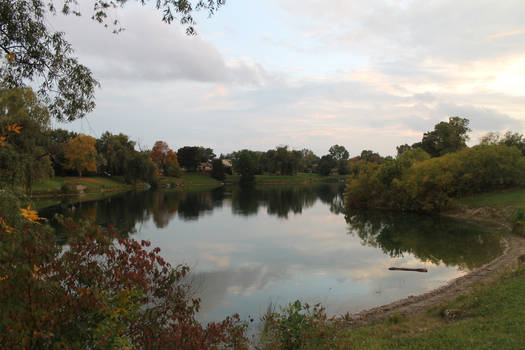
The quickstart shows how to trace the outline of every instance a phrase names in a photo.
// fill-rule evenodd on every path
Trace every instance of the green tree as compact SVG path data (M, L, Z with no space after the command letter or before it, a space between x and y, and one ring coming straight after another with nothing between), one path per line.
M336 144L336 145L331 146L329 150L329 154L337 161L342 160L348 160L349 158L349 153L344 146L341 146Z
M234 153L233 166L236 173L240 174L241 178L240 181L241 185L253 185L255 182L255 174L257 173L258 165L258 157L256 152L245 149Z
M127 182L134 183L136 184L139 179L146 182L155 187L157 185L158 179L156 173L156 167L153 161L152 161L148 152L135 152L132 156L127 165L127 170L124 175Z
M29 194L35 181L52 175L53 171L49 154L46 148L48 141L46 135L49 128L49 115L47 109L40 103L30 88L18 89L0 90L0 135L5 138L5 145L0 146L0 177L3 182L12 185L21 184Z
M101 174L112 175L112 176L123 175L127 172L128 164L134 156L135 152L135 142L129 140L127 135L122 134L114 135L109 132L105 132L96 142L96 147L98 155L103 158L103 163L98 169Z
M319 173L320 174L326 176L330 174L333 168L337 167L337 161L330 155L325 155L320 158L318 169Z
M5 88L21 87L39 84L38 93L48 108L51 115L59 120L73 120L84 116L95 107L94 94L98 83L89 69L80 63L74 55L72 47L65 38L65 33L50 28L45 16L58 13L80 15L76 0L0 0L0 49L6 55L0 64L0 85ZM121 30L117 21L111 20L108 15L110 9L123 6L130 2L145 5L151 3L163 13L162 20L169 23L175 20L185 26L188 34L195 34L193 12L202 9L207 10L210 15L224 4L224 0L199 0L195 2L176 0L157 1L137 0L133 1L123 0L91 0L93 4L92 18L101 23L113 26L115 33Z
M198 146L185 146L177 150L177 155L180 166L184 168L189 171L196 171L197 166L201 163L201 152Z
M220 181L226 180L225 179L225 173L224 166L221 159L213 159L212 164L211 177Z
M466 142L469 138L467 134L470 130L468 126L469 120L465 118L455 117L450 117L448 122L441 122L435 125L434 130L426 133L424 135L421 142L413 145L413 146L422 148L422 149L433 157L438 157L448 153L455 152L466 147Z
M66 162L65 155L65 144L71 139L79 135L75 132L69 131L58 128L60 129L49 130L47 134L48 142L47 149L50 154L54 171L55 176L62 176L69 175L68 171L65 167Z

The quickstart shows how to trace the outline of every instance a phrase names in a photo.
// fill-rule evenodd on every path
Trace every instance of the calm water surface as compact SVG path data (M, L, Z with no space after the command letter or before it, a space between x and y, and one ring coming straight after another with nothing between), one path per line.
M297 299L312 303L322 302L330 315L353 312L431 290L487 262L501 252L500 237L472 224L443 218L373 211L361 211L344 215L342 197L343 185L316 185L288 187L265 187L246 189L224 187L212 190L197 189L185 192L175 190L132 192L80 203L66 202L40 210L41 215L50 218L56 213L79 218L91 218L103 225L113 225L123 235L152 241L152 246L161 246L161 254L173 264L186 263L192 267L191 279L197 295L202 298L200 318L203 322L220 319L237 312L244 318L262 316L270 304L286 304ZM390 266L405 267L427 267L429 273L389 271Z

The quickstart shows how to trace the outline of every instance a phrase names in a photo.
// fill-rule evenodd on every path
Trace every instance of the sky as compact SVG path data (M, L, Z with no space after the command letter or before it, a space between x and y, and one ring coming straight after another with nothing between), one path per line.
M217 155L246 148L263 151L285 144L294 149L310 148L319 156L327 154L330 146L336 144L345 146L353 157L366 148L387 155L395 155L397 145L420 141L424 133L453 115L470 119L470 145L476 144L488 131L511 131L524 133L525 125L525 1L447 0L410 1L406 0L227 0L225 5L211 19L203 12L197 15L197 36L188 37L179 23L166 24L161 21L161 13L152 7L129 4L112 12L126 30L117 35L89 18L89 8L85 8L83 17L57 15L47 18L50 28L65 32L81 63L89 67L101 85L96 94L97 108L84 119L71 123L55 123L55 126L98 137L105 131L127 134L142 149L150 149L156 140L164 140L174 150L187 145L212 147Z

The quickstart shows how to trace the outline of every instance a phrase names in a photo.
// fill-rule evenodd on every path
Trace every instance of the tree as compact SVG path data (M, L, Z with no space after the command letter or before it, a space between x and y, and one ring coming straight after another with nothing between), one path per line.
M153 186L157 186L158 179L156 173L156 167L150 156L147 152L134 152L129 161L127 165L127 170L124 174L126 181L132 183L136 184L138 180L141 180L148 183Z
M23 185L27 192L30 193L33 183L37 180L52 175L53 171L49 154L46 149L48 141L46 137L49 127L49 115L47 109L38 100L36 96L30 88L18 89L0 90L0 135L4 140L0 147L0 180L12 185L19 184Z
M448 122L441 122L435 125L434 130L426 133L424 135L421 142L413 145L413 147L419 147L429 154L433 157L441 156L448 153L455 152L466 147L466 142L469 138L467 134L470 130L468 126L469 120L465 118L455 117L450 117Z
M5 88L11 88L39 84L38 93L48 108L52 116L59 120L72 120L83 117L95 107L94 95L95 89L99 84L94 78L91 71L85 66L79 63L70 44L65 39L65 34L49 28L46 19L46 15L58 13L80 15L76 0L64 0L58 1L46 0L0 0L0 50L4 52L6 59L0 64L0 85ZM195 2L178 0L154 1L155 7L163 13L162 20L168 23L176 20L186 27L186 33L193 36L195 21L192 15L195 10L206 9L210 15L224 4L224 0L199 0ZM122 7L131 1L125 0L92 0L93 6L92 18L106 26L111 25L116 33L121 30L117 21L112 21L108 16L108 11L112 8ZM145 5L153 1L135 0L138 4Z
M241 177L240 181L241 185L253 185L255 181L255 175L257 171L258 165L258 158L257 153L246 149L234 153L233 165L234 169Z
M322 156L319 162L318 170L320 174L326 176L330 174L333 168L337 167L337 161L330 155L325 155L323 156Z
M185 146L178 149L177 154L179 160L179 164L183 167L190 171L196 171L197 166L201 163L201 152L198 146Z
M224 166L221 159L213 159L212 164L211 177L220 181L223 181L225 178L225 173Z
M127 135L122 134L114 135L109 132L105 132L96 142L96 147L99 158L102 158L102 164L98 169L101 174L112 175L114 176L119 175L126 175L128 164L134 156L135 152L135 142L129 140Z
M164 175L171 176L181 176L177 154L169 148L167 143L163 141L157 141L152 149L150 154L151 158L158 168Z
M344 146L341 146L336 144L336 145L331 146L329 150L329 153L332 157L334 159L337 161L342 160L348 160L349 156L349 153Z
M95 145L97 141L93 137L81 134L68 141L65 147L66 168L76 170L81 178L83 171L95 172L96 170L97 151Z

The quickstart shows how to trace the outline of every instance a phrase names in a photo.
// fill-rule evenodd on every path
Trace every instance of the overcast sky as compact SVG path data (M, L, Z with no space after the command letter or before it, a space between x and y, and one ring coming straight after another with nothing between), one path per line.
M227 0L226 5L211 18L199 16L196 37L187 37L181 25L161 23L159 12L147 7L130 5L113 13L127 30L117 35L90 20L88 15L80 18L57 16L48 19L51 28L65 32L81 62L91 68L102 87L96 93L97 109L80 122L55 125L98 137L105 131L126 133L144 149L151 148L155 141L164 140L175 150L186 145L199 145L213 148L217 154L243 149L264 150L287 144L294 149L310 148L321 157L334 144L344 145L353 156L365 149L371 149L385 155L393 155L397 145L416 142L437 123L451 116L460 116L470 119L472 144L488 131L525 131L525 1L444 0L438 1L367 0Z

